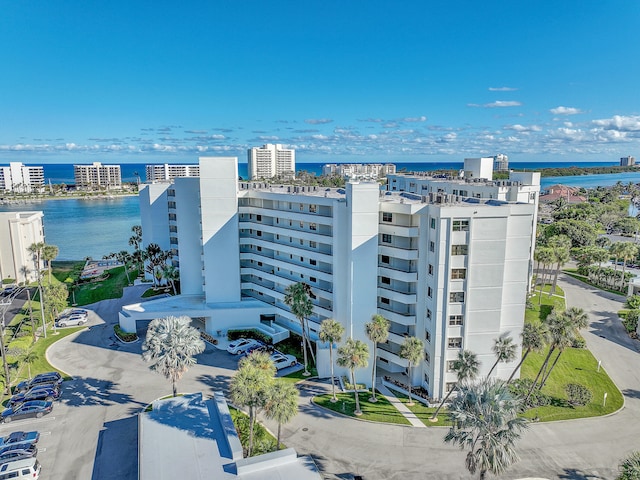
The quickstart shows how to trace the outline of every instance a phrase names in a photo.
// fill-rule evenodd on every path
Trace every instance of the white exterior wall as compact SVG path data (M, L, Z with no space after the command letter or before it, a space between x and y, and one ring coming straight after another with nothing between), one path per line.
M257 180L263 178L271 178L277 175L291 172L295 174L295 150L291 149L284 149L281 144L266 144L261 147L253 147L248 150L248 175L251 180Z
M204 294L203 285L203 256L201 222L199 203L200 189L200 182L198 178L176 178L174 183L176 208L176 219L175 224L178 230L177 235L178 239L180 284L181 293L187 295L200 295Z
M171 250L169 226L169 209L168 205L169 199L167 192L171 185L169 184L141 184L139 187L139 197L142 232L142 244L143 248L152 243L158 244L162 250Z
M483 157L481 158L464 158L464 170L465 178L481 178L489 180L492 180L494 158L490 157Z
M17 191L21 193L27 193L42 187L44 183L44 169L40 166L25 166L19 162L10 162L9 166L0 167L0 189L7 191Z
M11 278L16 279L18 283L31 282L37 279L37 269L42 270L45 266L41 258L40 265L35 265L32 254L28 250L29 246L35 243L44 242L43 215L42 211L32 211L28 212L0 212L0 279ZM29 269L26 277L22 267Z
M200 157L200 204L202 228L202 238L205 269L205 295L207 303L235 302L240 300L240 283L238 221L238 197L237 188L238 170L236 157Z

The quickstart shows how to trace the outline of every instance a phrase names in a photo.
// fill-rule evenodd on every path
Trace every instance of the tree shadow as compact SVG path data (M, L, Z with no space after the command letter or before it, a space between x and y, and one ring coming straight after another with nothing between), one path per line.
M213 375L205 374L197 377L197 380L209 386L212 394L221 390L226 396L229 390L231 379L230 377L221 375Z
M61 395L59 401L71 407L90 406L106 406L116 404L127 404L131 403L143 406L143 404L134 400L132 396L126 393L121 393L116 391L117 384L111 381L92 378L77 377L72 380L63 382Z
M312 459L319 470L322 474L323 478L331 479L350 480L354 480L358 475L351 472L333 473L327 471L327 467L328 461L327 457L321 455L317 453L309 454Z
M138 416L133 416L105 423L103 428L99 433L97 446L92 475L92 480L136 480L138 476Z
M640 390L632 389L624 389L622 392L624 396L629 398L640 399Z
M562 473L558 475L558 479L575 480L607 480L607 477L605 477L598 475L587 473L579 469L569 468L564 468Z
M597 318L589 323L589 329L591 333L635 352L640 352L640 342L631 338L628 334L616 312L602 311L593 311L592 317Z

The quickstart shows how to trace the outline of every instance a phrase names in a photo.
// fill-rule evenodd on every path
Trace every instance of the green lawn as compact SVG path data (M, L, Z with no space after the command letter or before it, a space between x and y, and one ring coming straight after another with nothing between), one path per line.
M416 416L423 423L427 426L449 426L452 424L449 420L446 408L441 409L438 415L438 422L430 422L429 420L433 415L438 405L434 407L428 407L414 399L414 405L412 406L408 405L408 396L405 395L398 392L392 391L392 393L404 403Z
M376 422L409 425L410 423L403 415L382 396L377 396L378 400L375 404L368 401L371 396L371 392L358 392L362 414L361 416L356 417L354 413L355 409L355 397L353 393L337 393L338 402L334 403L331 402L332 394L327 394L314 397L314 402L318 405L333 411L353 417Z
M307 379L317 376L317 371L315 367L311 367L310 370L311 376L303 376L304 368L298 371L290 374L283 377L278 377L285 381L294 384Z
M75 291L75 298L77 305L88 305L103 300L121 298L123 293L123 288L128 285L126 275L124 270L124 266L105 271L109 276L104 280L80 284ZM137 276L137 270L129 271L129 278L133 281ZM71 294L69 300L71 303Z
M260 423L256 421L254 427L254 436L252 456L260 455L266 453L276 450L277 439L268 432ZM229 405L229 410L246 457L249 441L249 419L247 415L241 411Z

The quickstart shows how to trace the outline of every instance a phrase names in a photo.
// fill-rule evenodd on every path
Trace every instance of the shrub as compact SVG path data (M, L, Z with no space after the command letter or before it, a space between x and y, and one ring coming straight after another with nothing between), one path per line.
M572 383L565 386L565 390L567 394L569 404L573 406L583 406L587 404L591 401L592 396L592 392L586 387L582 385Z
M627 308L631 310L635 310L640 309L640 295L634 295L632 296L627 298L626 305Z
M136 333L129 333L122 330L120 326L118 324L114 325L114 332L117 337L124 342L132 342L137 340L138 338Z
M572 340L572 348L584 348L586 347L586 343L585 339L582 336L578 335Z
M637 331L639 316L640 318L640 310L636 309L628 311L626 317L622 322L626 329L628 333L632 333Z
M522 400L526 397L533 382L531 379L517 379L509 384L509 390L513 396ZM536 389L534 389L527 401L526 408L531 408L550 405L552 401L552 397L543 393Z
M227 334L228 340L232 341L241 338L248 338L255 339L261 341L266 344L272 344L273 340L270 336L256 329L244 329L240 330L228 330Z

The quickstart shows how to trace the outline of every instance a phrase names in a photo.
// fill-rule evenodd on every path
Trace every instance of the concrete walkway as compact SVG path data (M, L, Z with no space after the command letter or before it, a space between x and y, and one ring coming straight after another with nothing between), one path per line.
M426 425L420 421L414 413L399 399L385 386L381 382L376 385L376 389L410 422L413 427L426 428Z

